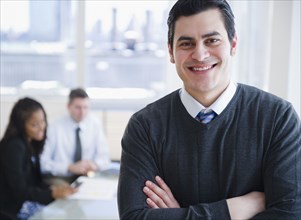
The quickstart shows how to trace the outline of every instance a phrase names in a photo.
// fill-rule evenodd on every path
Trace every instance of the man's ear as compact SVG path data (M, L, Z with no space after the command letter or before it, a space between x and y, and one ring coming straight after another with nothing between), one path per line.
M175 62L172 49L169 43L168 45L168 49L170 58L170 62L172 63L176 63Z
M235 34L232 41L230 54L232 55L230 56L234 56L236 54L237 46L237 35Z

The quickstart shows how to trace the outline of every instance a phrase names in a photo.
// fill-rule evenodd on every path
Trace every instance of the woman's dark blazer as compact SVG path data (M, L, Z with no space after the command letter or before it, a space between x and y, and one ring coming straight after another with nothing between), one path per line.
M41 177L39 155L34 156L23 138L16 138L8 141L1 142L0 147L0 211L12 215L16 215L22 206L24 201L34 201L43 204L48 204L53 200L49 186L43 183Z

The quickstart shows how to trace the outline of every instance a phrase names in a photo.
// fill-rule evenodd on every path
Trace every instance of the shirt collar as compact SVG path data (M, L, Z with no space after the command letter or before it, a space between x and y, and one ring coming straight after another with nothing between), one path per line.
M202 110L206 111L210 109L211 109L218 115L224 110L229 103L233 97L236 91L237 85L232 81L231 81L226 89L218 98L212 105L207 108L206 108L195 99L188 93L184 87L180 90L180 97L183 104L187 111L193 118Z
M69 114L68 117L70 123L74 129L74 130L78 128L79 126L80 130L83 130L85 126L83 121L79 122L79 123L75 121L74 120Z

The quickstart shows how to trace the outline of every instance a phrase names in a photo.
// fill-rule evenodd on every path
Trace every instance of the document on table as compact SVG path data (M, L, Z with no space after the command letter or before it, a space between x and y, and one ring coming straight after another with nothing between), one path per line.
M78 188L78 192L68 197L68 199L92 200L110 200L116 198L118 181L116 179L98 178L80 177L75 181L81 183Z

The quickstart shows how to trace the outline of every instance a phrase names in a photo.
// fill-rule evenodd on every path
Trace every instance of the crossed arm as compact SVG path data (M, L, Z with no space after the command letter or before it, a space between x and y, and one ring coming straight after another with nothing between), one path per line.
M232 219L249 219L261 212L265 210L265 197L264 193L260 192L251 192L242 196L232 198L226 200L231 218ZM160 208L180 208L180 205L174 197L170 189L164 181L163 179L156 175L155 179L157 184L154 183L148 180L146 181L145 186L143 190L147 197L146 201L149 206L150 207L155 209Z

